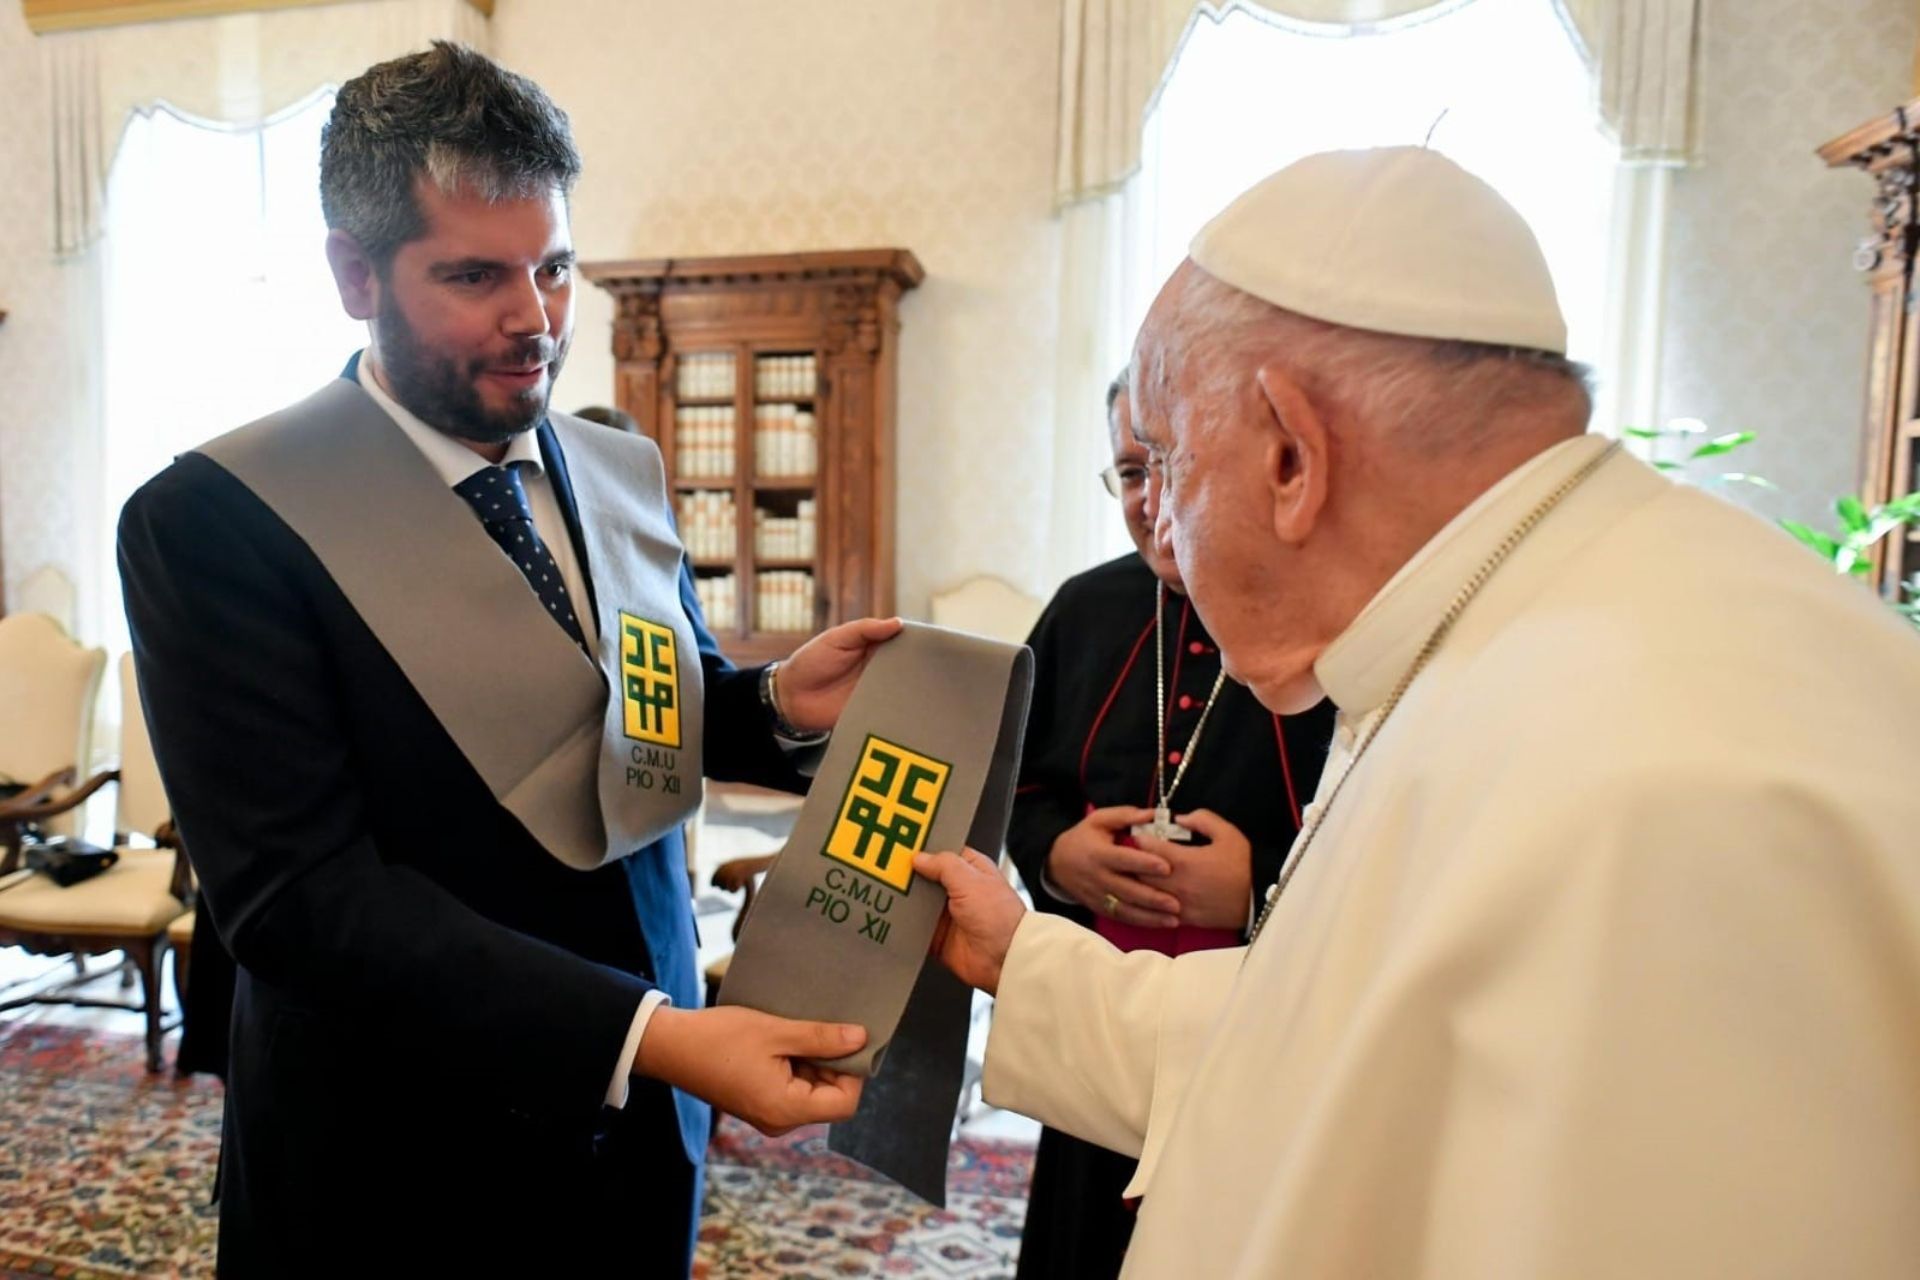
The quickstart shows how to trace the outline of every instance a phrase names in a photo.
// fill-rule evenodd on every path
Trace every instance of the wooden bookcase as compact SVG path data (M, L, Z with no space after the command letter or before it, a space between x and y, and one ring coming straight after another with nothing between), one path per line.
M1920 238L1920 98L1861 125L1818 149L1828 166L1859 168L1873 177L1875 185L1868 211L1869 232L1854 250L1854 265L1865 275L1872 299L1863 438L1863 501L1869 508L1920 489L1920 342L1920 317L1916 317L1915 264ZM1904 584L1920 571L1920 530L1910 528L1886 537L1874 551L1874 582L1887 598L1900 599Z
M898 308L902 296L924 278L919 262L903 248L582 264L581 273L614 296L615 400L659 446L710 626L729 656L744 664L782 657L823 626L893 611Z

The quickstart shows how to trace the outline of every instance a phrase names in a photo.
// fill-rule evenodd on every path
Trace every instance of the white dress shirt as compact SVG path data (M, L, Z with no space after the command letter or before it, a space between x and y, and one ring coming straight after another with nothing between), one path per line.
M535 531L555 560L589 650L597 648L598 632L584 576L554 490L547 476L534 430L513 436L500 465L517 466L530 505ZM434 428L398 403L374 377L365 351L357 366L358 382L421 451L451 489L492 464L461 442ZM627 1099L631 1069L642 1037L654 1011L661 1005L671 1003L665 992L655 988L641 999L615 1067L605 1098L607 1105L622 1109Z

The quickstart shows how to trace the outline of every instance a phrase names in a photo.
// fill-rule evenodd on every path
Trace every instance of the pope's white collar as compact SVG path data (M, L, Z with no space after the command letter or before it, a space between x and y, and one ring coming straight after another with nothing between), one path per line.
M1351 624L1322 653L1313 667L1320 687L1344 714L1361 718L1383 703L1413 661L1461 588L1533 506L1610 443L1605 437L1585 435L1553 446L1515 468L1452 519L1416 553L1372 599Z

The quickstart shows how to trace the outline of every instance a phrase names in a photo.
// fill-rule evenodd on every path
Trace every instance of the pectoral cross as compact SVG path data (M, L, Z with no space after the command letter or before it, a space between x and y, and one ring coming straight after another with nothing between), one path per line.
M1190 843L1194 833L1174 822L1169 807L1163 804L1155 808L1153 822L1133 825L1129 831L1136 839L1145 836L1176 843Z

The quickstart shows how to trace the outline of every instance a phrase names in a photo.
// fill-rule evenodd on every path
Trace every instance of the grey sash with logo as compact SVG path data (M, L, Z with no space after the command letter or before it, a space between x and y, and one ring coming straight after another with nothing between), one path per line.
M826 1065L871 1077L855 1120L833 1128L829 1146L889 1175L935 1204L944 1204L947 1149L962 1079L971 994L926 955L946 898L939 886L912 873L912 854L973 847L996 857L1004 843L1032 683L1032 651L930 626L908 624L902 635L876 650L841 717L791 835L756 899L721 988L720 1000L790 1017L860 1023L870 1036L861 1053Z
M586 871L631 853L681 824L701 800L702 671L695 638L679 597L681 549L670 524L660 457L651 442L557 413L549 419L566 458L590 571L598 636L598 667L557 627L516 567L395 422L355 383L341 378L294 406L213 440L196 449L246 485L306 543L496 797L551 854L570 867Z

